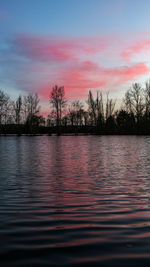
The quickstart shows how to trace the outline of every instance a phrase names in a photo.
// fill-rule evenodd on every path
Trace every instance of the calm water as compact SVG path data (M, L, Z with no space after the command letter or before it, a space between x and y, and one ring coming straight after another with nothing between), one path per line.
M48 137L0 137L0 266L109 266L139 266L150 263L150 137L122 136L64 136L60 137L54 136Z

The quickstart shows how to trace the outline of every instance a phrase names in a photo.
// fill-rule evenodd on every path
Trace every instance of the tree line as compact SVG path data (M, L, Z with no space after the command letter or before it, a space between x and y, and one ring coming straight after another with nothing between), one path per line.
M26 133L34 133L32 134L45 133L50 134L55 133L59 134L64 133L72 133L114 134L150 134L150 81L147 81L143 89L140 83L133 83L131 87L126 92L119 107L117 109L116 100L110 98L109 93L104 94L99 90L94 98L92 91L89 91L87 100L84 102L80 100L75 100L71 102L67 101L65 97L65 89L56 85L50 90L49 102L50 104L50 113L46 118L40 115L40 100L38 94L29 94L26 96L20 96L13 102L10 97L0 89L0 134L15 133L21 134Z

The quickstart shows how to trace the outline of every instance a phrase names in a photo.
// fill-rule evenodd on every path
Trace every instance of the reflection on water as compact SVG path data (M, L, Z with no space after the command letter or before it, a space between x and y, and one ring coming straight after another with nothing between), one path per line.
M85 266L92 265L97 266L134 266L150 263L150 162L150 137L122 136L54 136L50 137L0 137L0 258L1 266L54 266L76 266L81 265Z

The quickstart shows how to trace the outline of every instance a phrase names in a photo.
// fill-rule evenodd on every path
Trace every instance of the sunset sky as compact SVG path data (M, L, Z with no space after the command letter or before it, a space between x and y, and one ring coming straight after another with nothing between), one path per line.
M0 0L0 89L6 92L14 99L20 94L24 95L30 92L37 92L42 100L43 111L47 111L48 107L46 103L52 86L56 84L65 86L66 94L66 99L73 99L86 98L90 88L94 91L100 90L111 92L114 97L120 99L124 93L135 81L140 82L144 85L145 81L150 78L150 0L59 0Z

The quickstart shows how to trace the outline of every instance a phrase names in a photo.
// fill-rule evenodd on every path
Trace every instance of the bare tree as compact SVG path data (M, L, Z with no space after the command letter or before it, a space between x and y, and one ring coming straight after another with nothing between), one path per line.
M15 101L17 102L14 102L13 106L15 114L15 120L16 124L18 124L19 126L21 119L22 105L22 98L20 95L17 100Z
M130 90L128 90L125 94L125 96L123 100L125 106L125 110L129 113L133 113L132 107L132 103L133 103Z
M107 93L106 106L106 115L105 113L106 120L113 115L115 107L116 101L116 100L111 99L113 98L109 99L109 93Z
M0 124L4 123L6 124L9 119L10 119L12 114L11 115L12 109L12 102L10 101L10 97L1 90L0 91Z
M96 99L94 99L91 91L89 91L88 100L89 112L89 116L90 114L92 125L94 121L94 125L99 125L103 123L104 121L104 112L103 97L102 92L97 92L97 94Z
M79 100L74 100L70 106L69 109L69 113L68 115L70 119L72 127L74 125L78 126L79 125L81 126L83 123L84 112L83 107L83 103Z
M34 116L38 114L40 110L39 102L40 102L39 98L37 94L30 94L26 96L24 96L23 106L24 110L25 121L27 122L27 121L29 122L32 118Z
M93 95L91 91L92 90L89 91L88 100L89 112L91 119L91 123L92 125L94 123L96 126L97 122L96 109L96 105L95 101L93 97Z
M60 125L61 127L62 113L63 109L66 103L65 96L65 91L63 85L62 87L58 87L56 84L52 89L50 93L50 100L49 100L52 105L54 109L54 111L56 115L56 123L58 129Z
M139 121L142 116L144 108L143 91L143 90L140 84L138 83L134 83L130 89L126 92L125 96L124 101L127 111L134 114L136 118L137 122Z
M145 115L148 117L150 117L150 80L146 82L145 85L144 95L145 99Z

